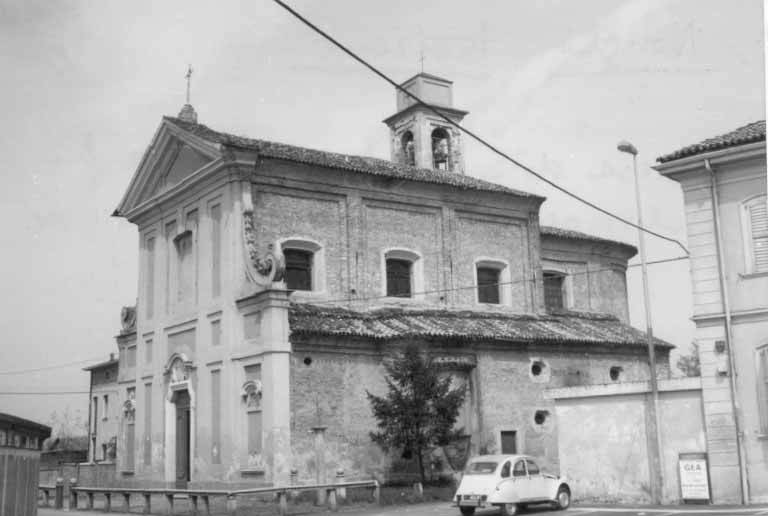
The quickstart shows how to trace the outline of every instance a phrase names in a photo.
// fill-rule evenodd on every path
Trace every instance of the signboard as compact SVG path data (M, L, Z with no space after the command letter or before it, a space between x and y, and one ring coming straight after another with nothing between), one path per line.
M681 498L685 501L709 501L710 497L708 474L707 459L706 453L681 453L679 456L679 474L681 493Z

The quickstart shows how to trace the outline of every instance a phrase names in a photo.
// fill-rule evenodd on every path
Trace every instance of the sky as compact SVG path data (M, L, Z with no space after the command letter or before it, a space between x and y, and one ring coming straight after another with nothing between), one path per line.
M163 116L177 114L184 102L186 65L193 64L192 99L201 123L222 131L343 153L389 158L388 130L381 120L395 112L394 89L327 43L270 0L202 2L0 0L0 166L0 243L2 264L0 313L0 392L88 391L88 375L80 369L115 353L120 307L136 303L139 242L135 226L111 216ZM291 5L399 82L418 72L423 52L424 71L454 80L454 106L470 111L465 126L560 184L627 219L636 217L630 157L615 150L618 140L628 139L637 147L646 227L686 242L680 186L649 169L659 155L765 117L762 5L761 0L537 0L382 2L288 0ZM466 167L470 175L547 196L540 215L543 222L637 244L637 231L573 201L465 138ZM649 267L651 310L655 333L687 352L693 335L689 266L687 260ZM87 395L0 395L0 410L44 422L66 409L87 419ZM631 323L645 328L639 267L628 272ZM675 245L648 236L648 260L671 258L682 254ZM39 368L46 370L21 374L6 373Z

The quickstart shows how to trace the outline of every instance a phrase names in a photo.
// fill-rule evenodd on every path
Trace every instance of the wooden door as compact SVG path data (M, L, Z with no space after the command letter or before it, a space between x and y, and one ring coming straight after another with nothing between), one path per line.
M190 399L187 391L181 391L176 396L176 489L186 489L190 476Z
M501 431L501 454L517 454L517 448L516 431Z

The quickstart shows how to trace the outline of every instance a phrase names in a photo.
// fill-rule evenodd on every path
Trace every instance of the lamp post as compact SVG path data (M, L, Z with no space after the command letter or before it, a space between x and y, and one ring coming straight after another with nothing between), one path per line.
M663 481L660 454L661 456L661 444L659 430L658 407L659 403L658 386L656 371L656 363L648 283L647 266L645 248L645 236L643 230L638 228L639 248L641 263L646 324L646 336L650 373L650 383L652 399L648 405L647 432L649 436L649 471L651 491L651 496L655 504L661 503L661 488ZM635 187L638 226L643 227L641 199L637 161L638 149L628 141L620 141L617 147L618 151L632 155Z

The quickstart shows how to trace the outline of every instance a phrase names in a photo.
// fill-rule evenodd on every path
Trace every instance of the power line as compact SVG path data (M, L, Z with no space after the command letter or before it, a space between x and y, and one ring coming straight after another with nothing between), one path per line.
M477 289L483 287L497 287L536 281L532 278L522 278L505 282L489 283L481 285L476 284L472 284L454 287L415 292L411 292L411 297L425 295L453 292L463 290ZM312 300L308 302L314 305L362 302L367 301L371 301L396 297L384 294L382 295L363 297L348 297L323 300ZM610 271L616 271L615 267L608 268L588 269L583 271L566 273L563 275L572 277ZM648 262L647 265L664 263L688 259L690 258L686 256L681 256L677 257ZM636 267L641 264L632 264L627 267Z
M413 296L453 292L463 290L476 289L484 287L497 287L536 281L532 278L524 278L520 279L480 285L474 284L441 289L436 289L410 293ZM320 300L312 300L311 304L316 305L338 303L346 303L370 301L396 297L386 295L363 297L349 297ZM6 392L0 390L0 395L55 395L88 394L89 391L33 392L29 391ZM0 375L10 375L54 369L90 362L97 359L91 359L21 371L0 372ZM565 274L570 277L617 270L614 268L600 268L596 269L587 269L584 271ZM647 265L659 264L689 259L688 255L647 262ZM626 267L636 267L641 264L631 264Z
M512 157L473 132L447 117L437 109L426 103L414 94L401 86L385 74L307 19L281 0L273 0L279 5L320 35L398 90L412 98L418 105L427 109L449 124L455 127L498 155L512 163L557 190L598 211L625 224L645 232L656 237L676 244L688 255L690 254L683 244L678 240L661 234L636 224L597 205L561 186Z
M89 391L41 391L37 392L29 391L0 391L0 395L64 395L89 394Z
M646 265L658 264L690 259L690 256L680 256L678 257L670 258L658 260L654 261L646 262ZM642 265L641 263L635 263L633 264L628 264L627 268L632 267L638 267Z
M77 361L61 364L41 367L37 368L22 370L6 371L0 372L0 375L17 375L50 370L84 364L85 363L92 362L101 358L99 357L94 358Z

